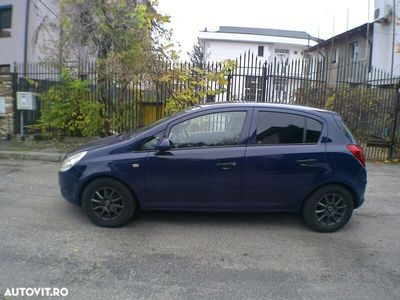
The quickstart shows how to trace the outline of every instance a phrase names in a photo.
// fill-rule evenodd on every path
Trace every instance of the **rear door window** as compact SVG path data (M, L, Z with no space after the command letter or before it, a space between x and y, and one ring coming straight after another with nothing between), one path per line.
M296 144L302 144L307 143L314 144L318 143L322 130L322 125L320 122L310 118L295 114L272 112L262 112L258 112L257 125L256 144L265 145Z

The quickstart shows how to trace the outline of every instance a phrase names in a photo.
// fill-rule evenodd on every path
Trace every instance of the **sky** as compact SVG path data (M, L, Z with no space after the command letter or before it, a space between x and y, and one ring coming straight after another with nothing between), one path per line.
M347 22L350 29L372 20L374 9L374 0L370 0L370 12L368 18L368 0L271 0L248 0L242 1L232 0L159 0L159 11L170 16L172 21L169 25L172 29L175 43L180 51L182 59L187 59L186 52L191 50L197 39L198 32L205 29L210 30L217 30L219 26L233 26L267 28L305 31L313 36L327 39L346 30Z

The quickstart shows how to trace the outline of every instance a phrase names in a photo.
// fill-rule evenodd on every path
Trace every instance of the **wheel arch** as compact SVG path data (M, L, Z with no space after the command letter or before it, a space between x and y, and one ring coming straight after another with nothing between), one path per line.
M118 177L106 174L100 174L95 176L94 176L85 181L81 186L79 190L78 197L79 204L81 207L82 203L82 196L84 191L89 184L94 181L100 179L107 178L115 180L121 183L122 184L129 190L136 201L136 205L140 208L141 208L141 204L139 199L137 195L130 185L125 182L125 181Z
M354 208L358 208L358 196L354 188L349 184L344 182L338 181L330 181L332 182L327 182L317 186L306 195L302 201L302 202L299 208L299 211L303 211L302 210L305 204L312 194L316 192L318 190L326 186L333 185L338 185L346 189L352 196L353 204Z

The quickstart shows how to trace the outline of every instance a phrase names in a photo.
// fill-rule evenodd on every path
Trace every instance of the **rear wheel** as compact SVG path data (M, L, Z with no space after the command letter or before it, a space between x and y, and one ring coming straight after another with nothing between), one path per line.
M82 195L82 205L88 217L97 225L103 227L119 227L124 225L129 222L135 211L136 207L136 202L130 190L123 184L116 180L109 178L100 178L102 179L97 179L88 184Z
M319 189L310 196L303 207L303 216L306 223L313 229L320 232L333 232L343 227L349 220L352 214L354 205L353 202L353 198L350 192L345 188L339 185L328 185Z

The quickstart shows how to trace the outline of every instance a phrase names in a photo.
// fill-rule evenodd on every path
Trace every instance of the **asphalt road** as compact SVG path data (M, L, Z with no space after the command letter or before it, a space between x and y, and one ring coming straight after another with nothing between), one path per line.
M154 213L140 212L128 226L117 229L106 229L93 226L80 209L62 200L58 190L56 173L59 164L40 162L0 160L0 294L10 287L67 287L69 299L285 299L400 299L400 165L369 164L369 181L366 204L355 212L349 224L341 231L331 234L321 234L310 231L297 216L288 214Z

